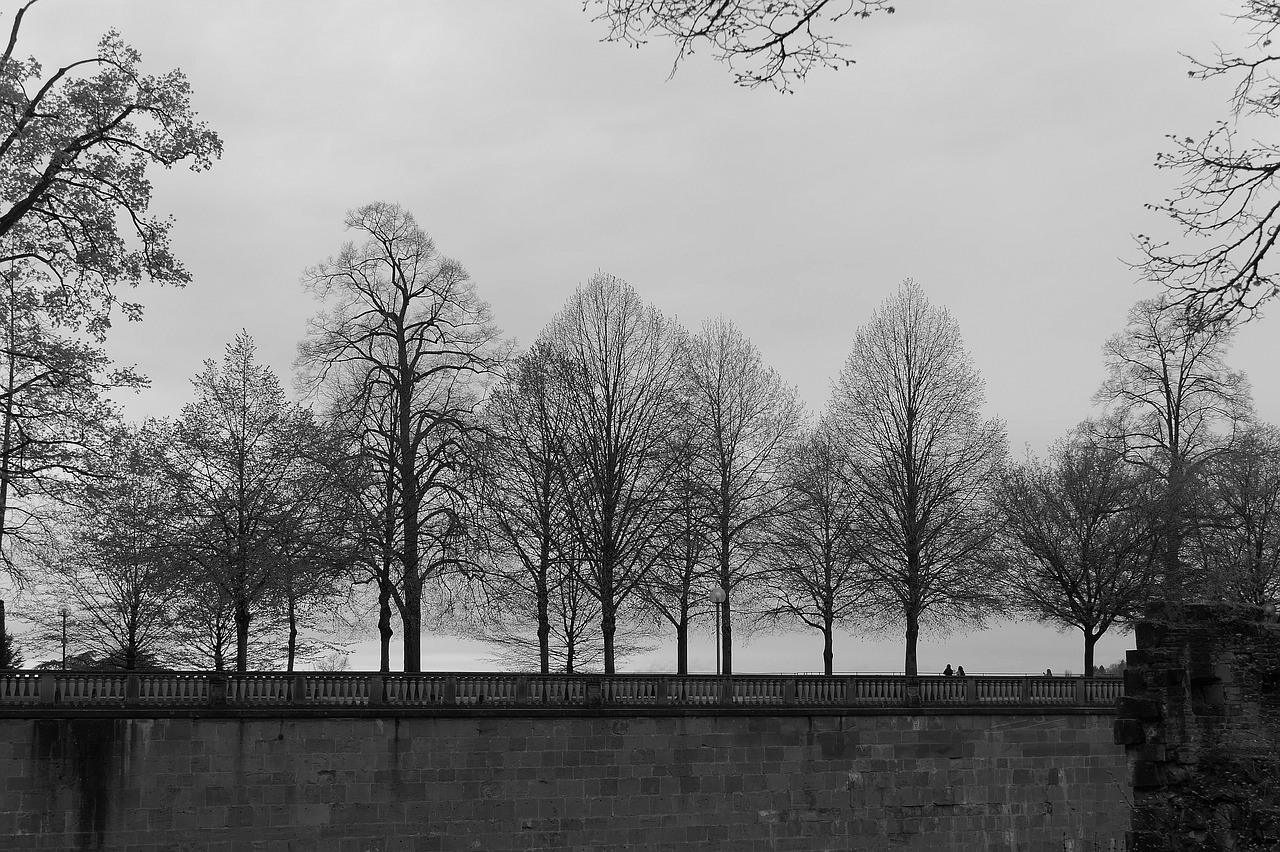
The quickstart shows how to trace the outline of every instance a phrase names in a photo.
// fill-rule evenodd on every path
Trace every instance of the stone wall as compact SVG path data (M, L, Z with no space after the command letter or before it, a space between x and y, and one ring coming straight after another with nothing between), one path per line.
M1115 725L1116 742L1126 745L1130 761L1135 810L1130 848L1136 851L1193 849L1280 850L1280 628L1272 611L1253 606L1205 603L1152 609L1136 631L1137 650L1129 652L1124 698L1120 700Z
M1044 713L846 712L530 712L471 711L463 713L382 715L218 714L76 714L0 720L0 849L19 850L333 850L343 852L374 850L826 850L1119 850L1130 821L1124 785L1124 753L1111 741L1112 714L1062 710Z

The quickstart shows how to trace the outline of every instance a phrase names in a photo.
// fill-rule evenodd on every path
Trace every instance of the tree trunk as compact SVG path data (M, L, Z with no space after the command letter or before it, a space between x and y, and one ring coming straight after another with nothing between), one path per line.
M545 555L537 585L537 612L538 624L537 631L539 646L539 665L541 673L545 675L550 673L550 636L551 632L550 617L550 593L547 587L546 577L548 572L549 554L544 553Z
M604 643L604 673L608 675L615 674L614 642L616 631L616 614L614 602L610 594L602 603L602 614L601 619L602 635Z
M379 578L379 612L378 625L380 645L380 664L379 672L390 672L390 643L393 636L390 581Z
M685 610L676 624L677 654L677 674L684 675L688 673L688 614Z
M824 642L823 654L824 668L824 674L827 676L833 676L833 628L832 619L828 617L824 622L823 634Z
M408 356L407 346L402 337L399 344L398 361L398 388L397 437L400 472L401 521L403 529L403 586L402 637L404 652L404 672L421 672L421 591L423 580L420 569L420 526L421 494L416 461L417 457L413 426L413 410L414 372Z
M13 398L15 374L14 357L11 353L8 357L8 368L7 381L4 388L3 437L0 446L0 558L4 554L7 543L7 520L8 498L10 489L13 418ZM14 326L11 309L10 314L10 338ZM9 346L11 351L15 343L10 339Z
M1084 676L1093 678L1095 667L1094 659L1095 655L1095 645L1101 634L1095 634L1089 630L1084 630Z
M287 595L289 628L287 648L287 672L294 672L295 664L298 632L296 610L296 602L293 594Z
M406 574L404 581L404 607L401 613L403 654L403 671L407 673L416 673L421 671L421 581L414 581Z
M242 600L236 602L234 608L234 617L236 629L236 671L243 672L248 671L248 640L251 615L247 601Z
M906 613L906 620L907 624L905 637L906 641L905 658L905 675L911 677L918 676L917 653L917 648L919 633L919 614L913 609L909 609Z

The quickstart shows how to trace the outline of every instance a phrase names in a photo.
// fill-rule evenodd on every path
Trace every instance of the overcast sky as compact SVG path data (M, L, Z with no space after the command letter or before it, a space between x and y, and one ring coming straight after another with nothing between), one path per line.
M528 345L578 285L599 269L618 276L691 329L719 313L736 323L819 413L861 323L908 276L953 312L987 386L988 413L1007 421L1011 450L1039 452L1092 412L1091 397L1103 379L1101 345L1123 325L1131 303L1157 292L1124 265L1135 258L1134 233L1161 233L1162 220L1142 207L1171 193L1174 177L1151 166L1166 134L1198 135L1225 114L1225 86L1188 80L1184 56L1245 43L1231 3L1196 0L1025 2L902 0L897 14L841 24L855 67L814 74L791 95L735 87L725 68L699 54L669 78L674 47L658 40L638 50L599 41L606 31L577 0L436 0L432 2L45 0L28 13L18 53L37 55L47 69L84 56L110 26L142 52L146 71L185 70L200 114L224 138L225 154L210 173L156 173L153 210L175 216L174 246L195 277L185 290L145 290L146 320L114 329L108 351L152 377L152 388L123 401L130 418L174 415L190 397L190 378L244 327L288 385L295 348L314 305L297 283L303 269L339 251L345 211L377 199L411 209L442 251L465 264L505 333ZM923 638L921 672L963 663L969 672L1081 669L1080 637L1032 625L997 625L984 632ZM1250 374L1260 416L1280 422L1275 322L1264 319L1241 330L1231 362ZM734 655L739 671L820 670L822 645L815 635L758 638ZM837 670L902 670L901 638L841 640ZM483 668L484 649L454 640L428 639L424 668ZM623 669L674 668L674 652L664 649ZM1118 660L1131 639L1104 638L1098 662ZM692 653L693 668L713 668L713 645L705 640ZM352 658L356 668L377 666L370 644Z

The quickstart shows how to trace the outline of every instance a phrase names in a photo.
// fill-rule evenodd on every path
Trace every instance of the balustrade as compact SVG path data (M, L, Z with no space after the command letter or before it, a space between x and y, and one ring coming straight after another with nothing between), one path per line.
M1030 676L915 677L883 675L798 676L776 675L553 675L489 673L342 673L50 672L0 672L0 709L55 705L83 708L128 706L182 708L212 706L235 708L299 707L649 707L757 707L780 706L819 707L1109 707L1124 693L1121 679Z

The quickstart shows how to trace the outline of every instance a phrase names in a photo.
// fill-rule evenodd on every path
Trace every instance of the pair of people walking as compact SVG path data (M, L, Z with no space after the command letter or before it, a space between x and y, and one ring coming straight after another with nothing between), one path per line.
M943 676L949 677L953 676L962 677L966 676L963 666L959 666L954 672L949 662L942 672Z

